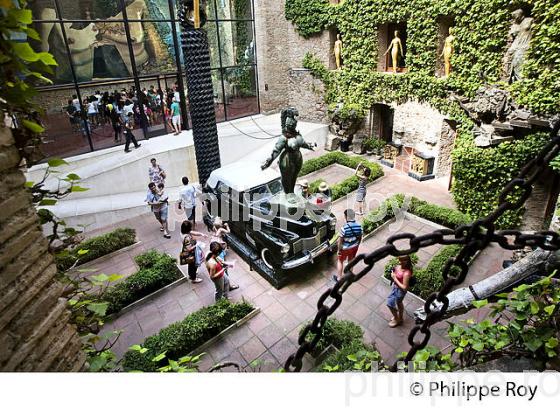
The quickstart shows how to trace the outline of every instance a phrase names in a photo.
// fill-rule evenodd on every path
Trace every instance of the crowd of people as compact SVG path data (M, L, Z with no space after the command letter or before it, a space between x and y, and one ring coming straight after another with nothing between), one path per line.
M228 292L239 287L230 281L229 271L234 265L226 260L227 248L225 236L231 232L228 224L218 217L214 218L211 236L196 230L196 196L199 191L195 185L190 183L188 177L183 177L177 207L184 212L185 219L181 225L182 241L180 255L180 264L186 265L189 278L194 285L203 281L198 275L199 267L204 264L215 287L215 300L228 297ZM355 172L359 180L359 186L357 196L358 212L350 208L344 211L344 223L334 239L337 251L337 270L331 279L337 283L343 276L344 264L356 258L363 236L362 225L356 221L356 215L362 213L369 173L369 168L359 164ZM403 323L404 306L403 301L413 280L413 267L409 256L398 257L398 263L393 269L391 275L391 291L387 299L387 306L393 316L388 325L395 328ZM167 176L165 171L153 157L148 171L149 181L146 201L151 208L165 238L171 238L168 228L168 218L169 198L165 191L165 180ZM299 182L300 189L299 193L305 198L310 198L309 184L305 179ZM319 194L330 198L332 192L326 183L322 182L317 190ZM204 257L204 240L208 240L209 244L208 251Z
M114 131L114 143L122 142L123 135L128 139L128 130L136 127L143 129L146 137L148 133L148 128L154 125L166 122L177 136L181 131L181 116L179 86L175 85L167 90L157 89L153 84L148 88L144 88L139 91L133 87L129 89L124 88L120 90L102 92L98 90L93 95L82 97L82 102L75 93L68 101L64 111L68 118L73 131L87 135L86 126L92 133L96 128L110 125Z
M181 265L185 265L189 279L194 284L202 282L202 278L198 276L199 267L204 264L215 287L215 300L228 297L229 291L237 289L238 285L233 284L229 278L228 270L234 265L226 260L227 248L224 236L230 232L229 226L220 219L215 218L211 236L196 230L196 197L198 190L196 186L190 182L186 176L181 179L183 186L180 192L176 207L184 213L185 220L181 224L181 232L182 236L179 260ZM168 223L169 207L169 197L165 192L165 182L167 175L164 169L158 164L156 159L152 158L148 173L149 180L147 195L145 201L150 207L156 219L160 225L160 230L165 238L170 239ZM209 250L204 257L204 250L205 246L204 239L209 239Z

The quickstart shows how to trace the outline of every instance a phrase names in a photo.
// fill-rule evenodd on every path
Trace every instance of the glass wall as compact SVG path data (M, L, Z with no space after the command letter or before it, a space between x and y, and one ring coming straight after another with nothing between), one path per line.
M128 112L132 112L135 136L139 140L171 133L169 107L174 97L181 102L184 129L188 129L190 121L186 96L186 83L180 39L180 25L177 19L177 0L29 0L29 5L33 11L34 25L43 40L32 44L37 50L52 52L58 63L51 76L52 85L39 87L38 101L44 109L45 141L43 150L47 156L69 156L123 144L123 135L114 127L115 117L128 118ZM255 53L253 0L207 0L208 21L205 27L209 39L214 97L217 122L259 113L259 108Z

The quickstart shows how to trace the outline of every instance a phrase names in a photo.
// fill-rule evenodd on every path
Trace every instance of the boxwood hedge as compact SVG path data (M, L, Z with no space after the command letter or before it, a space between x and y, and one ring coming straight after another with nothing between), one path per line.
M188 354L216 335L248 314L255 308L248 302L232 303L224 298L213 305L207 306L186 316L183 320L172 324L161 330L158 334L148 337L141 346L149 349L144 353L134 350L128 351L124 357L123 368L127 371L136 371L153 372L161 365L151 359L166 351L165 358L172 360L176 360Z
M129 277L109 288L104 294L102 298L105 302L108 302L107 314L112 314L117 312L126 306L164 287L181 278L182 275L176 264L176 260L167 254L152 250L137 256L135 260L140 269Z
M359 325L351 321L345 320L341 320L334 318L329 318L325 323L323 330L323 334L316 347L316 352L319 353L325 350L330 344L339 349L355 340L362 340L363 336L363 331ZM305 326L300 329L300 335L305 327Z
M85 240L74 248L60 253L55 256L55 260L59 271L65 271L72 267L77 261L77 265L80 265L123 248L131 245L136 242L136 231L131 228L118 228L111 232ZM85 253L81 252L88 251Z

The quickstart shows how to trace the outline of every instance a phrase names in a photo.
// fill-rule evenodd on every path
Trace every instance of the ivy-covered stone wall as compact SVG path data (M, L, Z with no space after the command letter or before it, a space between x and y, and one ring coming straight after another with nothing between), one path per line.
M456 95L470 97L482 85L493 84L509 90L516 101L535 113L556 113L560 107L560 4L555 0L527 0L521 3L505 0L346 0L337 5L330 4L329 0L285 0L285 17L295 25L302 38L311 38L327 29L335 28L341 33L344 43L343 54L344 68L339 71L331 71L311 54L306 55L303 64L325 83L325 97L328 103L341 102L358 105L366 110L377 102L402 103L411 100L427 103L457 122L457 142L453 153L454 163L454 177L453 195L459 209L475 217L485 215L496 203L498 193L505 182L518 171L519 167L544 144L547 137L539 134L494 148L481 149L475 146L472 131L474 125L451 96ZM521 6L534 19L533 36L524 67L524 79L511 85L501 81L503 77L503 60L511 23L511 12ZM407 33L405 62L408 70L405 74L391 75L377 71L379 50L378 29L382 24L406 22ZM438 30L442 18L453 20L455 53L452 58L453 73L445 79L436 76L438 58L437 53L442 34ZM523 212L506 214L498 223L503 227L519 226Z

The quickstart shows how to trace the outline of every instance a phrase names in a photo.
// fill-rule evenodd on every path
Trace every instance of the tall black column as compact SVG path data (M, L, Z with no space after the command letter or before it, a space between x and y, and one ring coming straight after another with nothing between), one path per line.
M206 31L201 28L195 29L192 22L189 18L189 12L192 8L193 0L183 0L179 13L182 30L181 38L183 53L185 60L185 70L187 81L187 86L196 156L200 183L204 184L213 170L220 167L220 155L214 103L214 95L211 74L210 55ZM201 7L201 20L203 24L207 20Z

